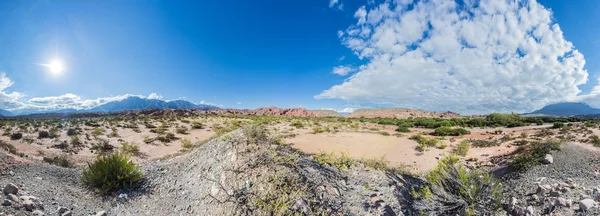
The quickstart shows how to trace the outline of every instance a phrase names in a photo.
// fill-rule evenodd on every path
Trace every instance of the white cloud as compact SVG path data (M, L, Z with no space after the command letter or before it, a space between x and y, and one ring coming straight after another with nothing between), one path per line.
M345 58L345 56L342 56L338 58L338 61L343 61Z
M348 107L346 108L341 109L325 108L321 108L321 110L331 110L335 111L339 113L350 113L355 111L356 109L357 108L352 108Z
M242 102L238 102L235 104L240 105L242 104Z
M345 76L351 72L355 71L355 69L350 66L336 66L338 67L334 67L332 73L342 76Z
M13 92L9 93L5 90L10 87L15 83L7 77L5 73L0 73L0 108L8 109L12 109L14 108L23 106L23 103L19 100L25 96L24 94L17 92Z
M333 8L335 7L339 10L343 10L343 3L339 2L339 0L330 0L329 4L329 8Z
M199 104L214 106L223 108L222 107L224 106L222 104L218 104L211 102L202 100L202 101L199 102Z
M450 110L464 113L511 112L527 112L551 103L569 100L580 100L594 95L578 96L581 91L577 86L587 82L588 72L584 69L585 59L563 35L559 25L553 22L552 13L534 0L496 0L482 1L477 4L460 5L453 1L437 0L416 2L410 7L411 0L389 1L378 5L369 5L369 10L364 6L358 9L353 16L359 21L347 29L342 36L342 43L349 48L360 58L369 61L358 72L342 83L324 91L314 98L336 98L363 104L387 104L395 106L441 111ZM596 94L600 93L598 86Z

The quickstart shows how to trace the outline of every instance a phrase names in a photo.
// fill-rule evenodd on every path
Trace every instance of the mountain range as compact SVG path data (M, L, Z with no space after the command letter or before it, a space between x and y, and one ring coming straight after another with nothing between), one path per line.
M156 99L150 99L132 96L120 101L114 101L89 109L79 110L75 109L47 110L38 110L40 111L33 110L13 113L5 110L0 110L0 115L5 116L10 116L43 113L74 113L97 112L112 112L130 110L160 109L186 109L209 110L221 109L215 106L202 104L195 104L188 101L182 100L165 101Z
M570 116L583 115L600 114L600 109L593 108L588 105L584 103L578 102L566 102L562 103L551 104L546 106L540 109L527 114L530 115L538 115L559 116Z

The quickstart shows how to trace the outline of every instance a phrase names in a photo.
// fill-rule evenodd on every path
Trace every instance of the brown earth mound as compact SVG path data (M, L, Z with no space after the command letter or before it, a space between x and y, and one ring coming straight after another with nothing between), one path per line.
M446 112L432 112L414 109L400 108L378 108L374 109L359 109L348 115L345 117L354 118L362 118L360 117L369 118L375 118L379 117L390 118L400 118L419 117L442 118L450 118L461 117L460 114L448 111Z

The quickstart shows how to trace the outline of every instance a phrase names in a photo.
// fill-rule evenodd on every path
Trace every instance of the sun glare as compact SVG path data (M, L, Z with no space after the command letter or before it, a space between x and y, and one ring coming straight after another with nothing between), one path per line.
M46 65L50 70L51 72L55 73L59 73L63 71L64 69L64 68L61 62L57 60L53 60L51 63Z

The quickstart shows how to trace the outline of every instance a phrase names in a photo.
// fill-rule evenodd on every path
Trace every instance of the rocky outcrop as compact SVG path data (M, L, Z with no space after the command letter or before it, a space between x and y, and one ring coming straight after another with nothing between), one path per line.
M407 118L411 117L415 118L418 117L441 118L449 118L464 117L460 115L460 114L448 111L446 112L432 112L414 109L400 108L378 108L374 109L359 109L348 115L345 117L354 118L375 118L379 117L386 118Z
M308 117L314 117L318 116L314 113L309 111L304 108L286 108L268 107L260 108L252 110L246 109L225 109L219 110L205 111L203 112L207 114L226 115L246 115L267 116L285 116Z

